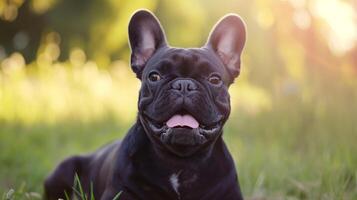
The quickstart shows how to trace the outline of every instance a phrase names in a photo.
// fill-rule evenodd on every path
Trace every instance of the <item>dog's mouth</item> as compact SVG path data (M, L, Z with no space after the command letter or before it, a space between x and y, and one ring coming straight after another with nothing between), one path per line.
M178 145L191 146L203 144L215 137L219 133L221 129L222 123L221 121L216 122L209 125L201 123L192 115L185 111L181 111L176 113L166 120L162 122L157 122L146 115L145 120L154 134L156 138L160 139L164 144Z
M199 127L199 123L192 115L186 114L182 115L178 114L174 114L166 123L166 124L169 128L186 127L194 129Z

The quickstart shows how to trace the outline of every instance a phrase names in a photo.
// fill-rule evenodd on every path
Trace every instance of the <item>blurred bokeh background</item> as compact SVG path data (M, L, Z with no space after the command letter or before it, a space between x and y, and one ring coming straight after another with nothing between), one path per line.
M243 193L247 199L357 199L357 2L353 0L184 0L176 1L158 0L0 0L0 195L11 193L10 189L14 189L13 197L32 199L37 199L42 192L42 181L60 160L70 155L90 152L114 139L122 138L135 119L136 115L138 90L141 85L129 67L129 48L127 42L127 26L130 16L136 9L145 8L153 11L161 21L171 46L196 47L204 44L211 28L220 17L230 12L238 13L246 21L248 38L243 56L242 74L231 87L232 115L225 128L224 137L235 159Z

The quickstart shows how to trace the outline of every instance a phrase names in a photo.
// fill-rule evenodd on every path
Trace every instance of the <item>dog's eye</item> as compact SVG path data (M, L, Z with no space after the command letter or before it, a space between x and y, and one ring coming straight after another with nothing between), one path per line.
M208 80L210 83L214 85L218 85L222 83L221 77L219 75L215 74L213 75L211 75Z
M148 79L152 82L155 82L161 80L161 78L160 74L154 71L155 72L150 72L149 77L148 75Z

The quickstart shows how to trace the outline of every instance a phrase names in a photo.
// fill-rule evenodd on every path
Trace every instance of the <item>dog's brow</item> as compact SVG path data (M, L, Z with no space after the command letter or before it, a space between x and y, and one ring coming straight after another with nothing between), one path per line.
M210 68L212 67L210 63L206 61L202 61L198 62L197 64L195 64L197 68L200 72L207 73L208 73L213 70Z
M173 65L173 62L171 60L167 59L164 59L160 61L156 64L158 70L165 72L171 69Z

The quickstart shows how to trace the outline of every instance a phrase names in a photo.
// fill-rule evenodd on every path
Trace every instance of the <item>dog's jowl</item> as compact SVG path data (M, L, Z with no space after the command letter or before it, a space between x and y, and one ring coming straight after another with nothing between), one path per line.
M115 142L100 149L92 154L80 156L73 156L63 161L45 181L45 197L51 200L61 198L66 199L65 192L69 197L76 195L73 191L74 175L78 174L84 191L89 197L92 192L97 200L111 200L119 195L119 200L172 200L176 199L185 200L197 200L201 199L212 200L237 200L242 198L235 166L231 156L222 138L223 127L230 114L230 101L228 89L240 72L241 55L245 41L245 24L239 16L232 14L226 15L214 26L205 45L200 48L173 48L168 45L162 27L154 15L148 11L140 10L133 15L128 28L131 51L131 68L141 82L141 86L138 104L139 113L136 122L128 132L124 140Z

